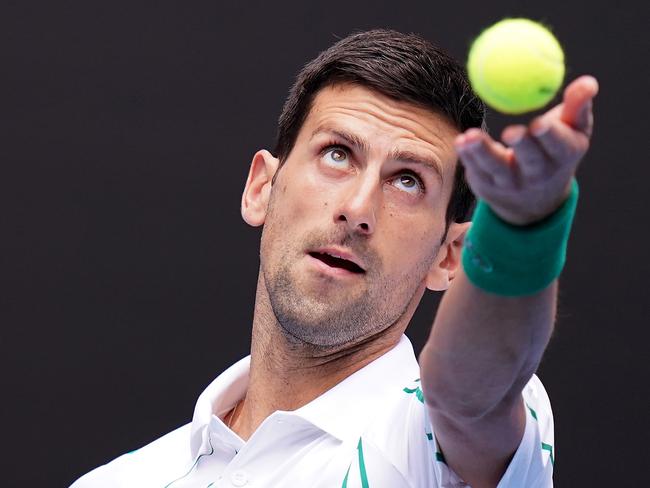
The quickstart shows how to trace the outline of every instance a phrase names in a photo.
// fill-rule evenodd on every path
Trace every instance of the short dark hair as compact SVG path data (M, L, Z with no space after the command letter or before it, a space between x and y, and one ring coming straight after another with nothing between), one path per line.
M486 106L472 91L464 67L441 49L415 34L404 34L393 30L377 29L351 35L337 42L306 65L299 73L290 91L279 119L275 155L283 165L294 146L299 132L311 108L313 100L320 89L339 83L352 82L375 90L393 99L412 103L444 116L461 132L473 126L485 129ZM454 186L446 214L446 229L452 221L461 222L467 219L475 198L465 180L463 166L458 164L455 171Z

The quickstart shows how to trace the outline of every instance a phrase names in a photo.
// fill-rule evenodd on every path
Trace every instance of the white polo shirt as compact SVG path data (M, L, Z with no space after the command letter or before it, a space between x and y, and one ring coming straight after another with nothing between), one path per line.
M199 397L192 422L131 453L122 456L90 472L75 482L71 488L150 488L293 487L328 488L458 488L467 486L448 467L438 449L419 386L419 367L410 341L403 335L397 346L306 405L294 411L277 411L264 420L246 443L220 420L245 394L248 383L250 356L240 360L215 379ZM528 412L523 439L497 488L545 488L552 485L553 455L553 420L549 401L541 382L534 376L522 391Z

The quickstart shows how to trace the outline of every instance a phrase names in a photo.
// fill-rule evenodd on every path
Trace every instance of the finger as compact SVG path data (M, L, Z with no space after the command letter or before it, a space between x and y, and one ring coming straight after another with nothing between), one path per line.
M480 198L485 198L488 194L485 189L493 188L495 184L493 177L488 173L482 171L471 157L464 157L463 162L465 173L465 178L473 193Z
M520 140L528 131L528 127L524 125L510 125L503 130L501 134L501 140L509 146L511 146Z
M578 78L571 83L565 88L560 119L567 124L577 130L589 136L592 131L593 122L592 107L592 100L597 94L599 90L599 86L597 81L593 76L586 75Z
M491 175L482 170L482 168L477 163L468 148L471 143L471 141L465 133L461 133L455 138L454 145L459 157L459 159L465 168L466 172L472 172L479 176L481 181L493 183L493 179Z
M547 155L554 161L561 166L571 165L577 163L587 151L589 144L589 140L588 136L581 132L573 129L561 121L556 120L549 123L541 130L534 130L532 134Z
M464 143L457 147L461 155L468 157L472 163L482 172L490 175L497 185L503 187L512 187L515 183L515 174L513 170L512 159L512 151L501 144L493 140L485 133L477 129L470 129L465 134Z
M514 159L516 164L524 179L536 180L547 174L556 165L542 147L523 126L515 126L505 129L502 136L504 142L510 145L514 152Z
M493 185L494 181L492 175L482 170L473 157L469 153L460 154L459 158L464 167L466 176L473 190L474 188L472 182L484 185L486 184Z

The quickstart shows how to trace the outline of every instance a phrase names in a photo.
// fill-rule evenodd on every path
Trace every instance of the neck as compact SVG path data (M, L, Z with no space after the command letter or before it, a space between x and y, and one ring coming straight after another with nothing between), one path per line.
M313 400L396 345L404 329L397 324L377 335L342 346L325 349L304 343L284 332L273 313L261 272L258 281L252 334L250 371L248 389L239 414L231 420L232 428L242 439L247 440L267 416L278 410L291 411L299 408Z

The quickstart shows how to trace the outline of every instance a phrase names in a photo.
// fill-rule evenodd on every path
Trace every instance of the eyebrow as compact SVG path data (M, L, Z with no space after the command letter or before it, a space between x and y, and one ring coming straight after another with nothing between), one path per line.
M389 159L409 164L421 165L433 169L440 181L443 182L443 173L440 163L436 160L408 150L400 150L394 149L389 155ZM370 147L366 140L354 134L325 125L326 126L319 126L312 134L310 140L320 133L328 133L341 139L351 146L355 147L364 154L368 153Z

